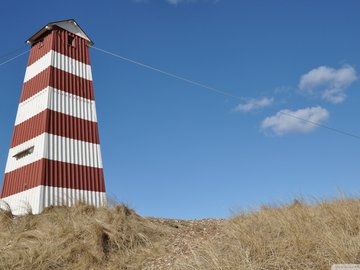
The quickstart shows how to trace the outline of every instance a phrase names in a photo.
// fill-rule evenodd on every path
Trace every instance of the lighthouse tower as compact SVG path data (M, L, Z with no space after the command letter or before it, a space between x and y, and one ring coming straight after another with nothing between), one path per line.
M35 214L39 213L45 208L52 205L65 205L70 206L77 202L81 202L97 206L102 206L106 204L105 189L96 113L91 69L89 57L89 47L94 44L74 19L55 22L49 23L27 40L31 47L12 139L7 161L3 185L0 198L7 203L15 214L23 214L30 211Z

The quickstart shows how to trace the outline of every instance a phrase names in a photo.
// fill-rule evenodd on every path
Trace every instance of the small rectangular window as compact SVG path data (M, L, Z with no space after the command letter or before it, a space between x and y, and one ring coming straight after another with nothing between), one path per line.
M68 38L68 45L73 46L74 46L74 37L69 35Z
M20 152L13 156L16 160L18 160L33 153L34 151L34 146L31 147Z

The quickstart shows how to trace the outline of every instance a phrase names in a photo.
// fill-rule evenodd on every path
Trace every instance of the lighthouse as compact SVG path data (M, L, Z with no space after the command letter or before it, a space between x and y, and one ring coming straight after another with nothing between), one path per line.
M0 197L11 209L14 214L24 214L30 211L35 214L42 212L45 207L62 205L71 206L80 202L100 207L106 205L106 198L96 110L89 53L89 48L94 44L74 19L52 22L47 24L26 41L31 47L19 104L10 148L7 160L4 179Z

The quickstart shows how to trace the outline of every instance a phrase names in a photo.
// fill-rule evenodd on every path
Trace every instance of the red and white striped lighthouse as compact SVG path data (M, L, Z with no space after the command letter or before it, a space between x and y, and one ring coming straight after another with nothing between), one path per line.
M31 45L31 49L27 66L10 149L7 161L1 197L10 207L14 214L23 214L30 210L34 213L39 213L45 208L51 205L66 205L70 206L79 201L96 206L102 206L106 204L105 186L100 148L91 69L89 57L89 48L93 43L74 19L49 23L26 41Z

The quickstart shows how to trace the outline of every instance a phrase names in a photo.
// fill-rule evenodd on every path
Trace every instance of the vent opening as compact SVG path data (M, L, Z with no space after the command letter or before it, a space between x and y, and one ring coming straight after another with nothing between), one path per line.
M74 37L69 35L68 38L68 45L73 46L74 46Z
M34 151L34 146L31 147L20 152L13 156L16 160L18 160L33 153Z

